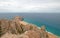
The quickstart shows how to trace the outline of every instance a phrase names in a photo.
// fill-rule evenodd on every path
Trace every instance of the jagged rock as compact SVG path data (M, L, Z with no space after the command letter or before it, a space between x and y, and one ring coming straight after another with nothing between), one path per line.
M0 32L1 30L0 34L2 34L6 33L9 28L8 29L9 25L9 21L5 19L2 19L0 22L0 28L1 26L0 30L1 28Z
M42 31L45 31L46 30L45 25L42 25L41 28Z
M18 33L16 29L16 26L14 21L9 21L9 27L10 25L9 30L9 31L14 34L14 33L17 34Z
M48 34L45 29L46 29L44 25L42 27L41 25L40 34L41 38L49 38Z
M46 29L44 25L40 28L39 29L36 25L27 23L28 22L24 22L22 17L16 16L18 17L13 18L15 19L9 20L5 20L7 19L1 20L0 21L0 32L1 38L53 38L51 37L55 38L56 37L52 35L47 32L46 32L45 28Z
M9 33L8 32L6 33L1 37L0 38L18 38L20 36L15 34Z
M40 34L37 32L32 30L28 30L30 31L27 31L23 34L20 36L22 37L26 36L28 38L40 38Z
M20 16L13 17L15 18L13 19L18 20L23 21L24 19L24 18Z

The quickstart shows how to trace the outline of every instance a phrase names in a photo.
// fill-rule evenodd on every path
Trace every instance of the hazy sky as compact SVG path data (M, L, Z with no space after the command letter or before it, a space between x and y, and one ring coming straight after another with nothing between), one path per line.
M0 0L0 12L57 12L55 13L60 12L60 0Z

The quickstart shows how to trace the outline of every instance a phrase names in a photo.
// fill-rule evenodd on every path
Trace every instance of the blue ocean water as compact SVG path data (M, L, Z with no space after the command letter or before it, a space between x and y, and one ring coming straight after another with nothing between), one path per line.
M24 17L24 21L34 24L35 24L40 27L40 26L45 25L47 30L47 31L52 32L52 33L57 35L60 36L60 13L0 13L0 18L6 18L10 19L15 16L23 16Z

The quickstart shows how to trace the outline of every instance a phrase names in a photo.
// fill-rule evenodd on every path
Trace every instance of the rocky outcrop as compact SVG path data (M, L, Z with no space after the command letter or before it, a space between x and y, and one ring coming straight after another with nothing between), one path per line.
M30 31L26 31L23 35L22 33L21 37L27 36L29 38L40 38L40 34L37 32L33 30L28 30Z
M38 28L36 25L28 23L24 21L23 22L23 18L18 16L13 19L11 20L5 20L7 19L1 20L0 21L0 34L1 38L56 38L56 36L52 35L47 32L46 31L44 24L41 28Z

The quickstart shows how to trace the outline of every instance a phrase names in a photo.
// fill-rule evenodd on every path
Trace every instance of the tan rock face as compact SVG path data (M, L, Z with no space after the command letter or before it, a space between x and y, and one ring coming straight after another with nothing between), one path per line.
M48 33L49 38L58 38L58 37L52 34L50 34Z
M48 38L48 34L45 30L45 26L42 26L40 30L40 36L43 38Z
M4 34L1 38L18 38L19 36L19 35L8 33Z
M23 21L23 17L19 16L21 17L17 16L13 19Z
M50 34L47 32L46 33L45 26L42 26L40 30L37 26L36 26L32 24L30 24L26 22L24 22L22 17L17 16L17 18L16 16L13 20L9 20L3 19L5 20L0 20L0 32L1 38L57 38L55 36Z
M40 38L40 34L35 31L31 30L30 31L26 31L25 34L26 35L30 38Z
M0 34L2 34L6 33L9 28L8 29L9 25L9 21L8 20L4 20L4 19L0 21L0 32L1 30Z

